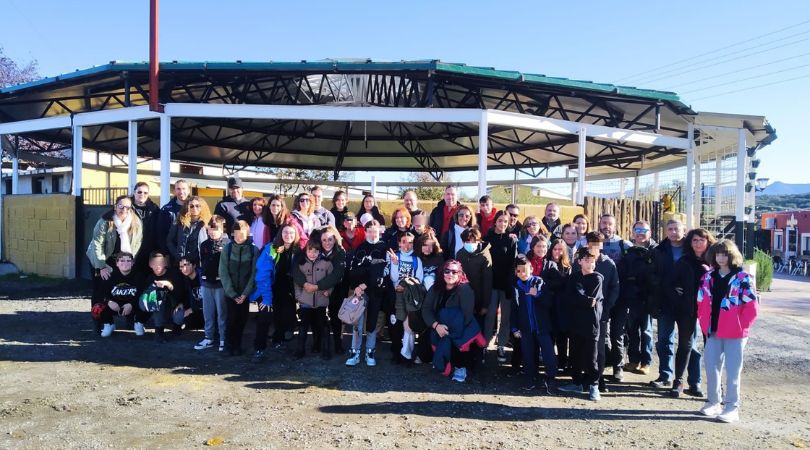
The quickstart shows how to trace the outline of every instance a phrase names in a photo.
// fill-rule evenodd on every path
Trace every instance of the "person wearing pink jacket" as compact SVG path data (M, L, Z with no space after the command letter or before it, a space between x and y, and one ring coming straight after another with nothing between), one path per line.
M698 318L705 340L704 356L708 393L708 399L700 411L704 415L717 418L721 422L729 423L739 421L740 385L744 348L747 342L750 329L757 316L758 299L753 278L742 270L743 257L734 243L728 240L720 240L708 250L707 260L714 268L703 277L701 288L697 295ZM727 383L722 406L720 401L721 391L721 372L725 364Z

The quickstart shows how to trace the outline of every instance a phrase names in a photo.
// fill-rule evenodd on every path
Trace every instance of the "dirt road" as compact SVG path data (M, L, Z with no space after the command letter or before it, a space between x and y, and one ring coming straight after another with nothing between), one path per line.
M810 314L810 282L780 278L763 298L761 315L750 337L743 375L742 422L730 426L694 415L703 400L671 399L645 385L654 376L628 375L625 383L614 385L599 403L566 396L525 395L506 367L498 369L494 355L462 385L452 383L424 365L406 368L387 363L387 343L381 348L378 367L345 368L342 357L325 362L309 356L302 360L291 359L288 349L273 350L264 364L251 364L248 356L224 358L215 351L194 352L192 345L201 338L199 332L186 333L161 345L127 331L116 332L112 338L101 340L90 331L87 299L76 285L0 280L0 448L200 448L212 437L224 440L223 448L711 448L735 446L745 448L790 448L810 446ZM248 324L247 342L252 342L253 322Z

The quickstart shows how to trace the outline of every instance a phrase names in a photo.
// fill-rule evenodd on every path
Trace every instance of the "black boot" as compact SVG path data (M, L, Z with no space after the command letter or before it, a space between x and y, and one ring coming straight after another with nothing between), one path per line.
M320 344L321 344L321 357L323 360L327 360L331 359L331 352L330 345L331 345L329 337L329 329L328 324L324 329L324 330Z
M299 333L297 338L296 347L295 351L293 355L296 358L303 358L305 354L305 347L306 343L307 335L303 329L304 328L300 328Z
M338 327L336 327L332 330L333 334L334 352L337 355L342 355L345 351L342 344L342 324Z

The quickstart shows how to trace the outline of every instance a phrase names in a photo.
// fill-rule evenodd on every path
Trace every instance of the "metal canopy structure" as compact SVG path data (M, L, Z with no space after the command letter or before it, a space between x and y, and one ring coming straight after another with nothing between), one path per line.
M291 63L162 63L159 98L166 107L166 115L144 112L149 99L147 63L122 63L118 62L0 90L0 134L14 134L40 144L42 150L82 147L124 155L136 144L139 157L161 158L161 127L170 127L170 159L221 165L232 172L248 166L289 167L339 171L427 171L438 179L443 171L515 169L536 177L552 166L583 170L582 176L618 172L632 174L683 163L690 141L690 126L696 114L672 93L432 61L374 62L367 60L329 60ZM75 141L72 128L81 125L81 141ZM585 166L580 160L583 134ZM132 142L133 123L138 140Z

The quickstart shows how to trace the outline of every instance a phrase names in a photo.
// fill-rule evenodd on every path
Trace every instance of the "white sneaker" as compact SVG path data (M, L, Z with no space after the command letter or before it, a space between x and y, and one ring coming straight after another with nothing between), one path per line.
M376 366L376 360L374 354L374 349L372 349L366 351L366 358L365 356L366 365L370 367Z
M740 421L739 412L739 408L734 407L724 409L722 413L717 416L717 420L724 423L731 423Z
M220 341L220 343L218 349L219 352L223 352L225 349L225 343L224 341Z
M346 360L345 365L350 367L357 366L360 362L360 351L358 350L350 350L350 357Z
M505 350L506 349L502 346L498 346L497 349L497 359L499 363L505 363L507 362L507 358Z
M145 329L142 323L138 322L134 322L134 331L137 337L138 336L143 336L145 333Z
M202 340L196 345L194 347L195 350L202 350L207 349L213 347L213 342L206 338Z
M104 324L103 329L101 332L101 337L109 337L115 329L115 325L113 324Z
M460 383L464 383L466 381L467 371L466 373L466 368L455 368L454 371L453 375L452 380Z
M711 417L715 417L721 414L723 411L722 405L719 403L714 404L707 402L699 409L700 414Z
M601 395L598 388L598 385L591 385L589 388L589 399L592 401L597 401L601 400Z

